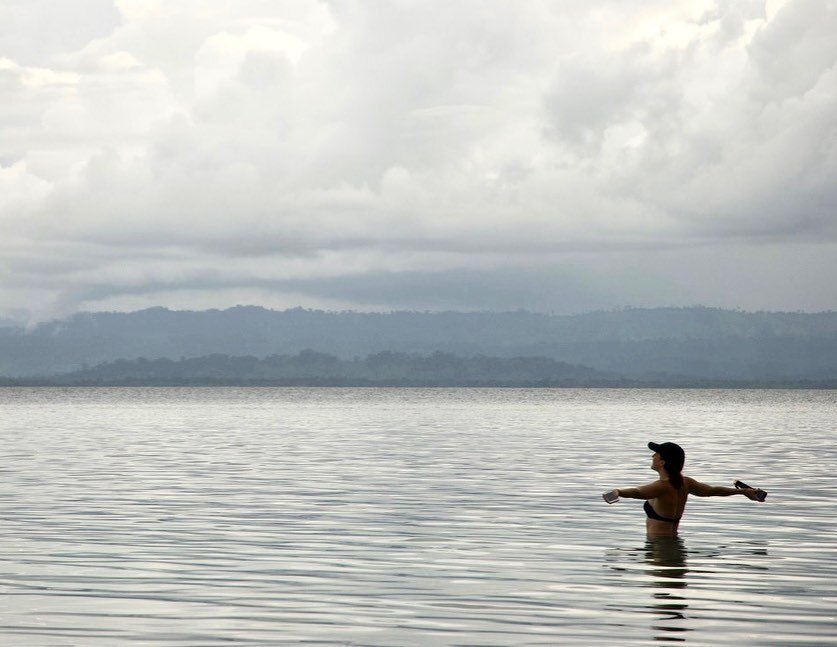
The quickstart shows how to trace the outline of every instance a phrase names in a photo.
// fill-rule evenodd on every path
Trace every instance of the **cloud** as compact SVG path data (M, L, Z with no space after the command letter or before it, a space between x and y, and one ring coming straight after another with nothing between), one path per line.
M416 281L428 266L461 289L461 307L512 304L514 299L548 309L557 299L528 295L529 273L565 276L574 255L584 255L585 278L576 277L573 289L592 295L584 303L643 299L655 290L669 303L679 296L661 287L659 268L633 275L634 287L598 271L614 257L666 256L687 249L711 267L716 250L736 248L742 264L758 255L745 250L768 244L782 262L792 264L801 244L837 244L837 137L837 7L823 0L775 2L570 2L566 3L404 2L388 3L185 0L120 0L115 4L73 0L51 15L49 3L6 3L19 35L0 38L0 113L6 150L0 160L0 229L5 255L1 270L4 308L18 308L25 287L38 285L45 308L71 309L109 303L123 295L241 290L283 290L362 305L430 304ZM347 289L362 275L392 282L402 294ZM726 303L727 295L681 281L682 299L698 294ZM764 304L794 303L791 289ZM342 296L321 286L345 286Z
M0 33L0 56L8 57L27 65L45 65L53 55L80 49L93 39L107 37L119 23L120 17L111 0L73 0L65 2L53 2L49 0L4 0L0 9L0 24L4 25Z

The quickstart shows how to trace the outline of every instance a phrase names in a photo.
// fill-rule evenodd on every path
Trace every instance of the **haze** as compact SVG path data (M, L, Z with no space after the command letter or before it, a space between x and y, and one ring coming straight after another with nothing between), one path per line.
M252 303L274 308L481 310L528 309L562 314L622 306L704 305L730 308L815 311L837 309L837 3L825 0L757 1L568 0L563 2L415 1L382 2L219 0L2 0L0 9L0 316L33 321L83 310L132 310L155 305L195 309Z

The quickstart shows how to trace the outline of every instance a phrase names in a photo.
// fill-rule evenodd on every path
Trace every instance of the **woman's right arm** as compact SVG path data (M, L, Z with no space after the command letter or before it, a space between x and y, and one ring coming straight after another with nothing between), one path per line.
M665 487L661 481L658 481L634 488L618 488L617 491L620 497L626 498L647 499L655 498L665 491Z

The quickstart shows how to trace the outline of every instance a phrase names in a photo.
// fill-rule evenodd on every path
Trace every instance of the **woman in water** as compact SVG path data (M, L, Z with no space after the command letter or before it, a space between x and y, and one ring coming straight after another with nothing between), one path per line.
M651 467L660 476L657 481L635 488L620 488L612 491L611 496L641 499L645 500L644 509L647 515L646 526L648 536L676 535L689 493L701 497L743 495L754 501L762 501L758 490L753 488L732 488L707 485L681 474L685 459L685 453L679 445L669 442L659 444L651 442L647 445L653 452Z

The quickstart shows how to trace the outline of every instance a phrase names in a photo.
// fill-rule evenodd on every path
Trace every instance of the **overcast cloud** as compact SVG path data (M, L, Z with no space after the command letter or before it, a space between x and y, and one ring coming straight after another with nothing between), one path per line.
M221 307L250 302L273 307L506 309L520 307L561 313L628 305L709 305L750 309L837 310L837 3L833 0L739 0L393 1L155 0L0 0L0 313L27 310L37 319L81 310Z

